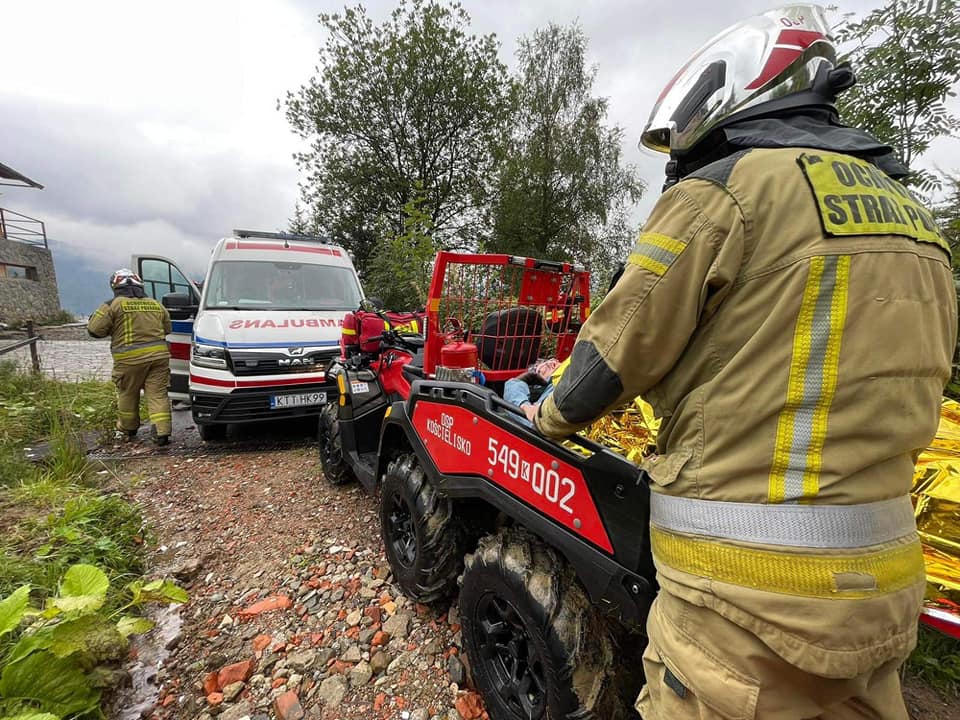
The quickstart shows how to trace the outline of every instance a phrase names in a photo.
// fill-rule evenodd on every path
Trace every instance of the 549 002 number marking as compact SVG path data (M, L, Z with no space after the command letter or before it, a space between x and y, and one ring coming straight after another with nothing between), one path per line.
M569 477L561 476L556 470L546 467L543 463L521 459L519 451L493 438L488 438L488 463L491 468L501 471L511 480L527 482L533 491L569 514L573 514L573 509L569 504L576 492L576 485Z

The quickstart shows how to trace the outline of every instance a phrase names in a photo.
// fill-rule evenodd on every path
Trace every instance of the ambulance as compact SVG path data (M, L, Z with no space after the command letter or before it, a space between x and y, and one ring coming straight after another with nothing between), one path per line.
M326 377L325 368L338 353L344 314L359 307L363 291L347 250L309 236L236 230L233 237L221 239L214 248L201 289L168 258L145 255L134 256L133 261L147 294L163 303L171 313L173 332L167 338L171 352L171 398L190 401L194 423L204 441L223 438L229 424L256 422L318 414L324 404L337 398L337 386Z

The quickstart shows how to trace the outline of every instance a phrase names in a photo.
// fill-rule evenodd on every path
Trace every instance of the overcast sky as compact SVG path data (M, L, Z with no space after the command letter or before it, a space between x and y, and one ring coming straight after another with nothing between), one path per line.
M291 155L300 147L276 101L299 87L313 74L323 34L315 16L343 8L343 2L295 0L167 0L161 4L122 0L33 0L4 3L0 67L0 160L47 186L43 191L3 187L0 205L45 220L55 253L60 245L106 269L126 264L132 252L156 252L180 261L188 272L201 274L214 241L236 228L283 229L298 197L298 172ZM624 155L638 167L651 189L635 211L638 220L646 216L659 191L664 157L643 154L635 145L656 95L674 72L701 43L731 23L771 7L769 0L692 0L676 5L648 0L463 0L477 33L497 33L503 61L513 67L517 38L549 23L580 22L589 41L589 58L599 67L595 92L610 99L610 122L625 128ZM944 169L960 169L960 147L956 141L941 141L929 155ZM396 3L376 0L365 3L375 21L382 21ZM840 10L862 13L881 1L839 0Z

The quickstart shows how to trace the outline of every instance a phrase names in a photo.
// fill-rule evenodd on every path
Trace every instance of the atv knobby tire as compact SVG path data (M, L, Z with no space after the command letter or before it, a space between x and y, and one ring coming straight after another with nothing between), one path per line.
M406 595L421 603L428 603L451 596L456 586L456 580L463 567L465 533L452 515L452 504L450 499L441 495L427 478L414 454L403 454L390 461L382 480L380 498L380 513L382 536L388 561L395 578Z
M354 474L343 455L341 430L339 420L339 406L335 403L330 403L325 406L321 412L318 423L318 435L320 460L324 476L330 485L339 486L351 483L356 479Z
M557 553L525 531L514 529L483 537L476 552L467 557L459 601L463 643L472 671L473 679L484 700L491 720L605 720L637 717L632 708L635 695L627 700L615 674L619 662L607 624L590 602L569 565Z

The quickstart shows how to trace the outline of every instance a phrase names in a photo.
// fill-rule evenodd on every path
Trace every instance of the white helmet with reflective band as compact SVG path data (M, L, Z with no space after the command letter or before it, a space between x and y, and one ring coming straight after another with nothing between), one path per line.
M110 287L115 290L122 287L143 287L143 283L139 275L127 268L121 268L113 273L110 280Z
M815 5L789 5L754 17L728 28L703 46L677 73L660 94L641 137L641 144L656 151L680 154L687 152L712 131L735 120L801 106L832 106L835 93L853 84L853 76L847 67L837 68L836 51L823 8Z

